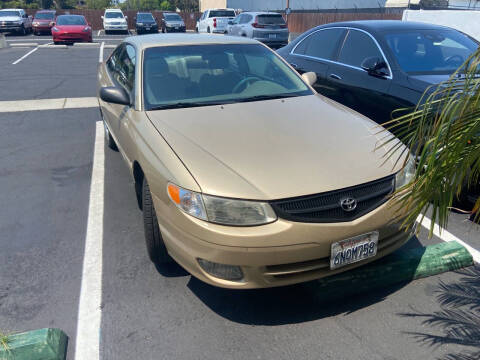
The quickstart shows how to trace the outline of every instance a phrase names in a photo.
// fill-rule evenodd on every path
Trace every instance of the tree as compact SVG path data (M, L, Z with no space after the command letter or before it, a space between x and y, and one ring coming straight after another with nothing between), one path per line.
M163 11L174 11L176 10L174 5L172 4L167 0L164 0L160 2L160 6L159 9Z
M430 233L432 233L435 220L443 229L447 225L450 206L466 189L480 184L480 48L445 82L425 92L422 100L413 112L393 120L386 126L394 131L400 139L391 138L384 144L396 145L391 148L390 155L395 157L394 152L402 147L401 142L405 143L412 154L418 158L418 164L413 181L394 195L408 216L405 221L406 226L413 224L419 215L431 210L432 222ZM471 213L478 222L480 218L480 198L478 198Z
M88 9L105 9L110 7L111 5L111 1L109 0L86 0L86 4Z

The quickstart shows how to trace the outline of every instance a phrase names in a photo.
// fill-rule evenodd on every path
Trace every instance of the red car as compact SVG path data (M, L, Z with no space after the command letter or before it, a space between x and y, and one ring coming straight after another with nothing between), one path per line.
M61 15L56 18L55 24L52 28L52 35L54 44L64 43L85 42L92 42L92 28L87 22L84 16L80 15Z
M39 35L42 33L46 33L51 34L51 27L53 26L56 14L56 10L41 10L36 12L32 23L32 27L34 35Z

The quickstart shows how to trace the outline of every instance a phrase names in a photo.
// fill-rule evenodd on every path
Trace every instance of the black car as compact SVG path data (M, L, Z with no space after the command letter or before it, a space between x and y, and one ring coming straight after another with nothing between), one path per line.
M150 33L157 33L158 31L158 25L155 19L151 13L147 12L140 12L136 14L135 21L136 30L137 34Z
M184 21L180 15L176 13L163 13L163 16L161 22L162 31L163 33L174 32L186 32L186 26Z
M478 47L478 42L461 32L447 27L421 23L397 21L355 21L328 24L314 28L304 33L285 47L278 50L279 54L301 73L313 71L318 77L315 87L318 92L363 114L380 124L390 120L393 110L415 106L426 89L447 79Z

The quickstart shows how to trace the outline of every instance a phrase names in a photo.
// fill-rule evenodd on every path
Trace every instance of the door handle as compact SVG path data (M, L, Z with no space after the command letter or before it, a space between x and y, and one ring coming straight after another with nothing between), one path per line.
M342 77L336 74L333 73L328 76L331 78L337 80L342 80Z

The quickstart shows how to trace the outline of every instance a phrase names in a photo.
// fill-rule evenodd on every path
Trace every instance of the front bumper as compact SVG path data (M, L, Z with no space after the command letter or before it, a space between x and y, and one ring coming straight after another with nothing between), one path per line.
M36 24L32 25L33 30L37 31L38 32L50 32L51 30L51 26L48 24L43 24L35 25Z
M343 272L376 260L396 250L408 241L412 234L400 228L401 221L393 222L395 210L388 202L369 213L353 221L344 223L299 223L280 219L273 223L254 227L232 227L213 224L196 219L178 210L168 198L154 196L154 203L158 214L163 214L159 219L159 225L166 245L170 255L181 265L193 275L203 281L219 287L243 289L282 286L313 280ZM379 231L378 253L375 257L334 270L330 270L331 243L376 230ZM240 282L228 281L211 276L202 269L198 263L199 258L221 264L241 266L245 278Z
M137 26L136 28L136 32L139 33L154 32L158 32L158 26L156 25L154 26L148 26L150 27L144 26Z
M4 26L0 26L0 32L16 32L21 30L22 29L22 25L2 25Z
M186 27L184 26L176 27L178 28L166 26L165 29L168 32L186 32Z
M104 26L104 30L107 31L128 31L128 26L127 24L119 25L109 25L105 24Z
M53 41L56 42L70 43L75 42L87 42L92 41L92 34L91 32L87 33L58 33L53 32Z

